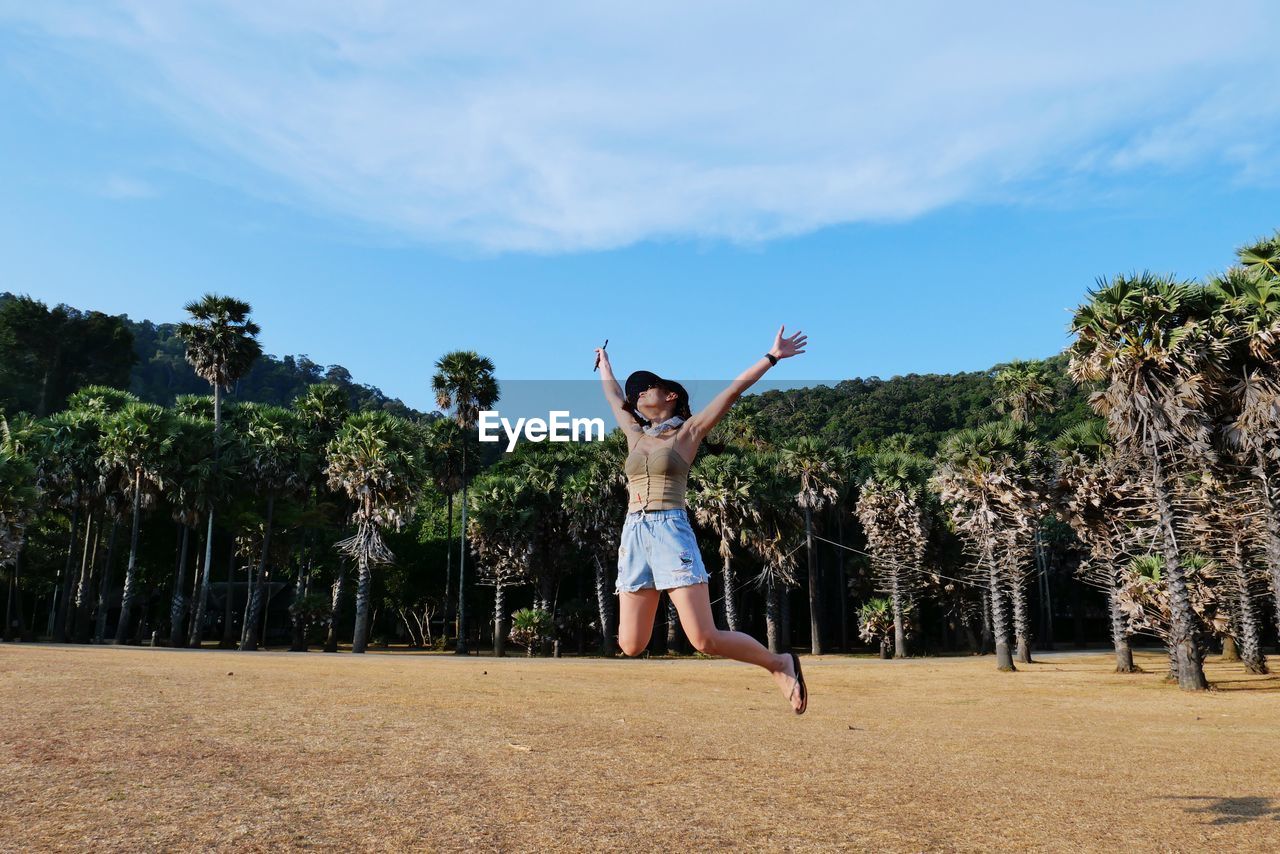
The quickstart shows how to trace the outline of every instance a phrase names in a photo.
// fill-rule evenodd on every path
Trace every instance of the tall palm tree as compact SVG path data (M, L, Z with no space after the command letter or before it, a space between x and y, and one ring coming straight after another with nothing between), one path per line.
M986 576L992 632L994 637L997 668L1002 671L1015 671L1009 640L1004 568L997 558L997 551L1005 534L1005 509L1000 505L1005 495L1018 489L1010 476L1019 447L1018 439L1008 421L959 431L944 441L937 455L937 471L932 481L942 500L949 508L953 522L976 556L978 571Z
M799 482L799 490L794 498L804 513L811 630L811 650L814 655L822 655L821 608L817 563L813 545L813 512L824 507L838 497L838 488L843 478L843 461L838 449L821 439L811 436L801 436L790 440L782 446L780 460L783 471Z
M875 557L873 563L883 592L888 593L893 623L894 657L906 657L906 612L924 574L924 561L931 515L928 509L929 495L926 486L932 471L929 460L916 455L890 451L877 454L870 459L870 474L863 484L856 506L856 514L866 534L869 549Z
M1104 420L1088 420L1069 427L1053 442L1052 447L1058 458L1057 502L1059 512L1090 553L1080 573L1107 592L1112 640L1118 673L1137 673L1129 640L1128 622L1119 605L1126 572L1122 559L1141 530L1141 520L1132 518L1140 497L1136 486L1112 451L1112 444Z
M356 526L355 535L337 544L338 549L356 560L358 569L356 601L356 618L352 652L363 653L367 647L370 624L369 616L372 566L393 561L394 556L384 543L380 531L382 527L394 526L397 530L412 514L423 472L419 454L421 438L413 423L381 411L366 411L349 417L328 447L326 471L330 487L345 494L354 505L351 522Z
M750 471L738 455L726 453L705 456L698 461L691 473L691 487L688 494L689 505L697 521L720 536L719 553L722 560L723 597L725 620L730 631L740 631L740 624L736 602L736 589L732 563L733 544L742 540L744 527L759 520L760 514L752 488Z
M472 351L454 351L444 355L436 362L432 385L438 407L443 411L453 413L454 420L468 435L476 428L480 411L491 408L499 398L498 384L493 374L494 365L491 360ZM467 443L464 442L460 471L463 495L461 510L461 539L459 557L458 627L456 653L467 654L465 618L465 567L467 544L466 514L467 510Z
M132 500L132 529L129 555L115 639L116 644L125 642L130 625L137 584L137 559L141 517L146 505L153 504L157 495L163 488L171 462L168 458L174 442L173 416L162 407L153 404L133 403L109 417L104 423L101 444L103 462L120 474L120 490Z
M467 432L454 419L439 419L429 424L426 432L427 440L424 448L428 467L436 488L446 498L446 543L452 543L454 518L453 513L454 496L462 487L462 474L463 459L467 452L464 445L468 437ZM453 550L451 546L446 548L446 580L442 618L442 638L447 645L451 603Z
M258 633L265 581L268 570L271 540L277 497L300 489L304 482L303 471L314 463L306 454L302 423L296 414L282 407L263 407L253 410L244 438L249 452L248 474L252 478L255 490L266 497L264 531L259 564L251 591L245 631L240 647L242 651L256 651L259 642Z
M247 373L253 363L262 353L257 337L261 330L249 317L252 310L249 303L230 297L210 293L184 306L191 319L176 326L176 334L186 344L186 358L198 376L212 385L214 402L213 412L214 430L213 452L216 461L221 458L222 416L221 394ZM215 513L211 505L207 515L203 578L193 621L193 645L198 645L208 598L209 569L212 559Z
M1091 395L1090 404L1107 422L1119 452L1131 457L1142 473L1154 504L1164 565L1163 582L1168 584L1172 619L1170 641L1177 657L1179 686L1188 691L1208 688L1203 671L1203 652L1180 561L1179 514L1175 499L1180 471L1199 466L1212 457L1212 420L1209 410L1210 397L1224 356L1223 346L1211 327L1215 299L1207 288L1147 273L1134 276L1118 276L1090 291L1088 302L1077 309L1071 325L1077 339L1070 349L1069 373L1079 383L1100 382L1103 388Z
M1239 255L1246 268L1234 268L1210 280L1210 288L1218 297L1221 332L1232 344L1227 372L1231 382L1223 399L1224 438L1242 467L1248 470L1262 521L1259 531L1270 579L1276 625L1280 629L1280 504L1276 483L1280 472L1274 456L1280 444L1280 277L1274 273L1279 244L1274 238L1240 250Z

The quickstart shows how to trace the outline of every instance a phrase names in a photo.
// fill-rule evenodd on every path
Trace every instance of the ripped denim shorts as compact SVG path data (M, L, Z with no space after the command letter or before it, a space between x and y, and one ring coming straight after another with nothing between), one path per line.
M622 530L618 556L616 594L648 588L663 590L708 582L709 579L685 508L636 512L627 513Z

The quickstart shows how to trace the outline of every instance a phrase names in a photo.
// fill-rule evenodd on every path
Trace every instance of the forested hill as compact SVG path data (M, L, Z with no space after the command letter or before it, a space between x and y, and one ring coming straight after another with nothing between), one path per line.
M209 385L197 377L185 359L185 349L172 324L158 324L59 306L49 309L38 302L0 292L0 409L45 414L62 407L67 395L86 383L125 386L145 401L168 405L181 394L209 394ZM743 397L734 412L756 415L761 432L769 436L818 435L847 447L865 450L898 433L911 437L913 450L929 454L947 433L1000 417L994 407L996 366L988 371L844 380L835 385L767 392ZM230 399L287 405L310 384L329 382L347 390L353 410L382 409L401 416L422 416L374 386L356 383L342 365L322 366L304 356L262 356L232 391ZM1057 390L1057 410L1036 420L1043 435L1052 436L1089 414L1084 394L1066 378L1066 358L1060 355L1046 360L1046 369Z
M197 377L185 358L185 347L175 334L176 324L131 320L125 315L112 316L62 305L49 308L40 303L0 291L0 409L46 414L62 407L68 395L82 385L96 383L127 388L143 400L168 406L181 394L209 394L209 384ZM305 356L262 356L230 392L230 399L288 406L310 384L328 382L346 389L353 410L379 409L406 417L422 415L374 386L355 382L347 369L340 365L321 366Z
M930 455L947 433L1002 417L994 406L996 365L988 371L947 374L912 374L885 380L875 377L842 381L834 385L768 392L743 398L738 405L743 412L756 415L762 433L774 435L818 435L846 447L867 449L898 433L912 438L912 449ZM1055 387L1056 411L1037 418L1037 425L1043 436L1055 436L1068 426L1091 416L1085 391L1077 389L1066 374L1066 356L1061 354L1045 360L1045 367Z

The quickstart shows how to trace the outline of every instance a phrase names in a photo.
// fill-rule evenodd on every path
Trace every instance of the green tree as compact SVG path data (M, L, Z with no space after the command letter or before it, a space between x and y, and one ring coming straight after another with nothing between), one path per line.
M492 361L472 351L454 351L444 355L435 363L436 371L431 381L437 404L442 411L453 413L453 418L468 436L476 428L480 411L491 408L499 398L498 384L493 374L494 366ZM461 508L461 540L459 554L459 583L457 621L457 654L467 654L465 616L465 568L467 545L467 444L464 440L459 474L461 479L463 496Z
M1102 383L1090 401L1099 415L1106 419L1118 452L1132 458L1152 496L1171 609L1170 641L1177 655L1179 685L1185 690L1203 690L1208 687L1203 670L1203 651L1189 600L1185 575L1181 566L1176 495L1179 472L1198 467L1212 457L1213 424L1207 402L1223 361L1223 347L1212 330L1213 297L1207 288L1145 273L1101 282L1077 310L1072 321L1071 374L1077 381Z
M843 475L843 462L837 448L823 440L810 436L798 436L784 443L780 451L781 470L800 483L795 499L804 514L812 654L821 655L823 650L821 623L821 601L818 568L813 545L813 512L822 508L837 498Z
M174 440L174 428L171 414L161 406L133 402L104 421L101 444L103 462L120 477L119 488L132 501L132 529L129 555L115 640L117 644L125 642L137 593L137 563L140 525L145 501L148 506L153 505L159 492L164 489L166 473L170 466L169 456Z
M249 318L251 307L249 303L230 297L207 293L199 300L188 303L185 308L191 319L176 326L176 336L185 343L185 357L198 376L212 386L213 396L214 444L212 450L216 461L220 459L222 436L222 394L244 375L262 352L257 336L261 328ZM192 646L198 646L207 604L212 555L215 512L211 505L207 516L205 552L201 582L193 624ZM230 632L230 620L224 630Z
M364 412L349 417L328 446L326 471L330 487L345 494L353 505L352 522L356 527L355 535L337 544L338 550L357 561L356 618L352 652L363 653L368 644L371 570L374 565L391 561L395 558L383 541L380 528L394 526L397 530L412 512L416 495L424 473L419 456L421 438L411 422L381 412Z

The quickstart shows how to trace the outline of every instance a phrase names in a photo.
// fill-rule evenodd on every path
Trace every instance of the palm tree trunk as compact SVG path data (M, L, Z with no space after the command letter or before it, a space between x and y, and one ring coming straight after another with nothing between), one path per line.
M210 584L214 535L214 511L210 507L207 521L204 547L204 555L195 607L188 644L192 647L199 647L202 642L205 617L208 608L209 588Z
M233 622L234 578L236 562L238 556L234 530L229 535L229 550L226 579L226 591L224 599L224 616L223 635L218 645L220 649L230 649L236 645L235 632Z
M891 572L891 599L894 623L894 658L907 658L905 634L903 599L900 583L900 569L896 568Z
M337 634L342 597L345 585L345 575L343 568L339 566L332 586L331 597L331 609L326 639L323 649L324 652L338 652L338 638Z
M304 545L305 560L300 560L295 585L293 604L290 610L293 633L293 637L290 651L301 652L307 652L305 616L302 612L301 606L306 595L311 569L311 557L309 549Z
M607 656L615 656L618 650L617 643L617 631L612 606L612 596L608 589L609 579L604 562L598 554L594 556L597 605L601 630L601 654Z
M370 621L370 604L371 572L367 557L362 551L358 559L358 569L356 591L356 600L355 623L352 649L352 653L364 653L367 647Z
M667 620L667 651L674 654L682 652L681 638L682 632L679 614L669 594L666 598Z
M176 647L182 646L185 639L184 626L186 610L185 592L186 580L186 569L191 528L183 523L180 553L171 603L170 618L171 622L170 645Z
M140 527L141 469L137 468L135 472L132 529L130 550L123 591L120 615L116 627L115 644L125 643L131 615L132 607L136 592L137 553Z
M1021 663L1033 663L1031 656L1030 617L1025 580L1019 577L1016 552L1011 543L1005 556L1005 569L1010 587L1014 626L1015 641L1017 650L1017 661Z
M10 570L7 587L5 618L3 630L3 641L8 642L14 639L13 629L14 625L14 615L15 597L19 594L18 581L22 552L25 547L20 545ZM20 620L21 605L19 601L17 605Z
M1004 574L994 555L994 544L989 534L982 541L983 560L988 570L988 581L991 618L991 629L993 633L997 670L1009 672L1015 671L1009 643L1007 620L1003 598L1002 583Z
M1120 591L1122 584L1121 571L1114 567L1110 573L1112 584L1108 592L1108 599L1112 640L1116 658L1116 673L1136 673L1125 620L1119 604Z
M111 591L111 577L118 536L119 521L113 516L111 529L105 561L98 588L97 611L95 625L94 642L100 644L104 642L108 615L109 598Z
M1269 572L1273 601L1273 612L1277 629L1280 630L1280 509L1277 505L1269 477L1269 467L1261 447L1255 449L1254 458L1253 473L1263 504L1263 516L1265 527L1265 561Z
M86 530L85 548L74 598L75 610L75 619L72 635L75 642L83 644L88 642L91 633L90 624L91 605L90 592L101 533L100 519L95 511L91 510Z
M1235 566L1232 573L1236 581L1236 606L1239 630L1239 658L1243 661L1248 672L1258 674L1268 674L1268 668L1260 645L1260 627L1256 612L1256 606L1252 594L1247 563L1244 558L1242 544L1237 540L1234 544Z
M780 604L777 584L771 578L767 581L766 594L766 618L767 644L770 651L775 654L780 654L783 650L781 645L780 630Z
M72 569L74 565L74 555L80 518L80 506L78 501L73 508L70 530L70 541L65 562L54 597L55 608L51 612L50 624L47 632L56 643L65 643L67 626L70 610L73 582ZM84 542L87 549L88 533L86 524L85 538Z
M840 643L841 652L848 652L850 648L848 612L848 587L845 564L845 553L843 535L843 512L838 508L836 513L837 525L837 539L842 547L837 550L837 571L839 587Z
M814 656L823 654L820 621L820 615L818 587L818 567L814 557L814 553L812 533L812 509L806 505L805 512L806 544L808 568L808 590L811 630L811 652Z
M444 594L444 605L442 619L442 639L446 648L448 643L448 624L450 616L451 602L450 592L451 588L452 545L453 513L453 494L451 491L447 497L447 534L446 543L450 545L446 549L446 584Z
M1224 662L1237 662L1241 661L1241 657L1234 636L1228 632L1222 638L1222 652L1221 657Z
M991 626L991 601L988 589L984 589L980 591L981 607L981 638L978 650L981 655L993 653L995 646L994 636Z
M1143 444L1150 470L1158 520L1171 615L1170 644L1176 655L1178 685L1184 690L1205 690L1209 687L1203 671L1203 654L1199 641L1195 615L1192 611L1185 576L1181 568L1179 551L1175 533L1173 509L1160 455L1153 436Z
M731 561L731 555L727 554L723 559L722 577L723 581L723 601L726 625L730 631L739 631L739 620L737 606L735 600L735 581Z
M465 563L467 542L466 531L466 522L468 487L466 478L465 444L461 464L463 498L460 510L460 549L457 624L457 644L455 650L456 654L464 655L468 653L466 635L465 610Z
M246 634L240 651L256 651L259 644L259 629L258 624L262 609L263 590L271 539L275 495L268 495L266 521L262 550L256 579L250 595L249 615L246 621Z
M501 578L497 578L495 582L494 609L493 622L494 626L493 647L494 656L505 657L504 613L505 605L505 586Z

